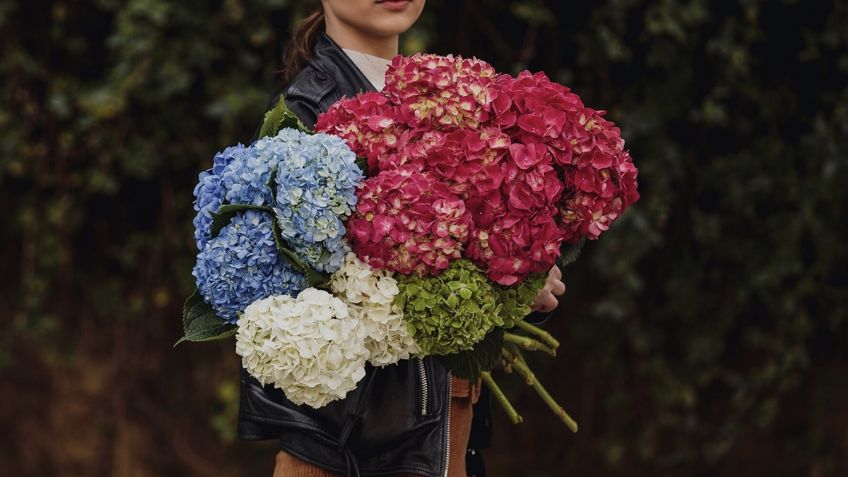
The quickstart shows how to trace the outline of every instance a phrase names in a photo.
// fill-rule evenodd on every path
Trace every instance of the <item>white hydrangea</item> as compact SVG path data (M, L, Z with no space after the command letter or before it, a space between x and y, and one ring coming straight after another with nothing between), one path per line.
M331 276L330 286L335 295L348 305L350 315L362 324L366 336L365 346L370 352L369 362L376 366L385 366L410 357L420 351L399 308L393 305L394 298L399 292L397 282L388 270L375 270L369 265L359 260L355 253L349 253L340 269Z
M322 407L332 401L345 397L365 375L365 365L370 353L365 345L366 333L360 322L351 315L349 307L341 300L324 291L310 288L303 291L295 298L288 296L273 296L253 302L244 311L237 323L236 351L242 358L242 364L248 372L264 385L269 383L282 390L294 404L306 404L314 408Z

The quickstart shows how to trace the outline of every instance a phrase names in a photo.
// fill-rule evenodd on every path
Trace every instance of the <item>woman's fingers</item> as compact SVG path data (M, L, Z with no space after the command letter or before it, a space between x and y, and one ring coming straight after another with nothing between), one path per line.
M552 276L558 280L562 280L562 273L558 266L554 265L549 272L549 276Z
M558 280L548 280L552 283L550 289L551 293L557 296L564 294L566 289L565 285L562 281Z
M557 297L565 292L565 285L561 280L562 274L558 267L554 266L550 270L545 284L535 299L531 307L531 311L549 312L555 309L559 303Z
M552 293L548 292L543 292L537 296L531 309L534 311L547 312L554 310L558 305L558 300Z

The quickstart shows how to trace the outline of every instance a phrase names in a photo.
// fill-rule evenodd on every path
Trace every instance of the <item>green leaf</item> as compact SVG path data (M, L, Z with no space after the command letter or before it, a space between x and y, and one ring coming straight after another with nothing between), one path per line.
M480 375L482 371L487 371L493 369L500 359L503 342L504 330L501 328L496 328L490 332L470 350L448 355L437 356L443 365L450 370L453 375L460 378L475 381Z
M234 335L237 327L233 324L227 323L224 319L217 315L209 304L205 302L197 289L191 295L186 301L183 308L183 320L184 336L173 345L176 346L185 341L197 342L224 339Z
M269 207L244 204L230 204L226 205L222 205L217 212L212 214L211 236L214 238L219 234L221 229L227 225L234 216L238 213L246 211L253 210L269 213L274 215L273 209Z
M557 266L561 269L574 262L579 257L586 242L586 237L581 237L576 244L564 243L562 244L560 256L557 262Z
M312 132L302 122L295 113L292 112L286 105L284 96L281 95L276 105L265 114L264 120L259 134L259 138L274 136L281 130L285 128L293 128L305 132Z
M269 178L266 185L269 189L271 193L272 198L271 203L276 204L277 193L276 186L276 176L278 168L278 164L274 164L271 169L269 174Z
M356 159L355 163L363 173L364 177L368 177L368 168L367 159L365 158L361 158L361 157Z
M273 220L273 231L276 247L281 256L302 273L304 274L310 287L321 287L329 281L329 275L319 272L315 270L300 259L287 245L282 237L281 231L276 220Z

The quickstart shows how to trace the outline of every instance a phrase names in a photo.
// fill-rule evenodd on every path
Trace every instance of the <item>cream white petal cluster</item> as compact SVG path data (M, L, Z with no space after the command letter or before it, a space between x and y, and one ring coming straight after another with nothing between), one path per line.
M330 286L335 295L348 305L350 315L364 327L365 345L370 353L369 361L376 366L384 366L415 355L419 350L400 309L393 304L394 298L399 292L398 284L390 271L375 269L358 259L355 253L348 253L340 269L331 276Z
M242 364L248 372L264 385L269 383L282 390L294 404L306 404L316 409L343 397L365 376L365 364L370 354L365 344L367 333L348 305L325 291L310 288L301 292L295 297L278 295L255 301L246 308L237 323L236 351L242 358Z

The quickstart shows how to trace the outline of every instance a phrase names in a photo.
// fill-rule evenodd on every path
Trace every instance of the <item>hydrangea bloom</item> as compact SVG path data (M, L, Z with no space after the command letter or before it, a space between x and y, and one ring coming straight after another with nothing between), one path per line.
M364 344L364 337L358 320L350 319L347 305L325 291L310 288L303 291L295 298L288 296L272 296L250 303L237 323L236 351L242 358L242 366L263 385L270 384L282 390L292 403L319 408L335 400L345 397L365 375L365 364L369 353Z
M627 207L639 198L636 182L637 171L626 151L621 150L595 161L599 154L593 153L581 155L576 162L576 167L567 168L565 179L566 185L574 191L563 201L561 209L563 226L566 232L566 239L572 241L581 236L596 239L620 216Z
M218 236L209 240L199 254L193 271L199 292L219 316L230 322L235 322L238 313L255 300L278 294L292 294L306 287L305 279L280 257L275 245L270 214L253 211L248 211L236 215L227 226L223 227Z
M397 128L403 126L397 123L394 108L386 96L376 92L367 92L348 99L337 102L324 113L319 116L315 125L315 131L334 135L344 139L356 156L367 158L369 170L377 170L377 158L390 152L396 145L398 137L394 132Z
M442 355L455 353L470 349L481 340L495 327L504 325L495 290L484 274L470 261L462 259L456 261L440 275L426 277L402 276L399 280L400 293L396 301L403 309L404 317L413 329L413 335L424 355Z
M558 219L563 233L563 240L575 241L582 236L595 240L631 204L640 198L636 188L637 171L624 147L624 142L617 127L603 117L604 112L585 107L579 97L564 86L550 81L543 73L522 72L517 78L505 76L498 78L499 89L511 100L498 115L509 116L507 131L521 143L545 145L553 163L563 171L565 190Z
M498 301L500 305L500 314L503 320L503 328L508 329L512 328L516 322L521 321L531 312L531 308L534 301L539 292L545 285L547 278L547 273L530 274L525 280L523 280L514 286L498 286L494 287L498 296Z
M194 190L194 209L197 213L193 221L195 228L195 238L198 250L202 250L211 235L211 227L212 219L211 214L217 212L223 202L226 192L221 180L221 176L225 168L236 158L241 156L245 149L243 145L239 145L227 148L214 156L212 168L200 173L198 183Z
M221 174L221 183L225 191L225 202L231 204L242 204L271 206L272 201L272 194L268 185L271 172L285 155L285 148L294 146L280 137L276 138L268 137L259 140L241 151L223 170Z
M505 179L499 194L490 194L483 200L471 197L468 202L475 220L475 229L465 255L484 266L490 279L502 285L513 285L531 273L545 272L556 262L564 237L563 232L556 220L558 212L558 206L563 190L563 185L552 166L544 163L522 164L523 155L530 155L529 148L514 144L501 167Z
M362 172L355 163L356 157L340 138L324 134L308 135L295 131L284 136L280 135L273 140L283 142L279 149L287 149L284 159L279 162L276 177L276 200L275 209L282 236L307 263L320 271L333 272L339 268L349 248L343 240L346 231L343 222L351 213L357 199L355 192L356 186L363 180Z
M350 237L353 249L361 259L373 267L380 269L384 268L401 273L433 274L447 268L451 260L458 259L471 227L471 218L462 200L445 185L426 173L419 172L414 168L404 167L391 171L385 171L366 180L359 191L359 203L356 211L349 221Z
M369 362L376 366L384 366L415 355L419 350L399 307L394 304L394 299L399 292L398 285L391 272L383 270L376 270L358 259L354 253L349 253L345 259L344 265L331 277L330 286L335 295L347 304L352 318L358 320L365 329L366 338L365 345L370 354Z
M497 73L488 63L477 59L467 59L450 55L417 54L410 57L395 57L386 74L386 82L383 92L398 104L398 116L407 123L439 128L455 128L464 127L473 129L488 120L492 102L496 93L494 81Z
M594 240L639 197L636 188L637 171L614 124L603 118L604 112L585 107L579 97L564 86L552 82L542 73L523 72L516 77L496 73L490 65L478 60L450 56L418 55L395 58L386 75L386 86L381 93L368 93L338 102L317 120L318 129L344 138L359 157L367 157L371 175L400 171L408 178L413 170L419 175L399 190L413 190L425 182L445 200L462 202L474 220L467 241L459 237L445 245L448 254L430 254L431 239L406 243L421 225L417 219L396 224L397 210L412 208L413 201L394 191L396 176L368 180L364 188L363 199L350 223L354 251L375 268L387 267L401 273L437 273L455 257L456 248L483 268L490 279L502 285L514 285L534 273L545 271L554 264L563 241L575 242L583 236ZM375 202L388 202L389 214L375 210Z
M505 177L502 164L509 151L510 138L497 128L485 128L474 130L462 129L445 134L443 142L428 151L425 168L448 185L452 191L470 198L484 197L500 188Z
M559 256L562 240L562 233L554 219L555 210L543 210L530 215L523 213L511 213L501 216L491 224L491 227L475 229L467 251L466 256L484 265L490 279L499 284L507 286L514 285L531 273L547 272Z

